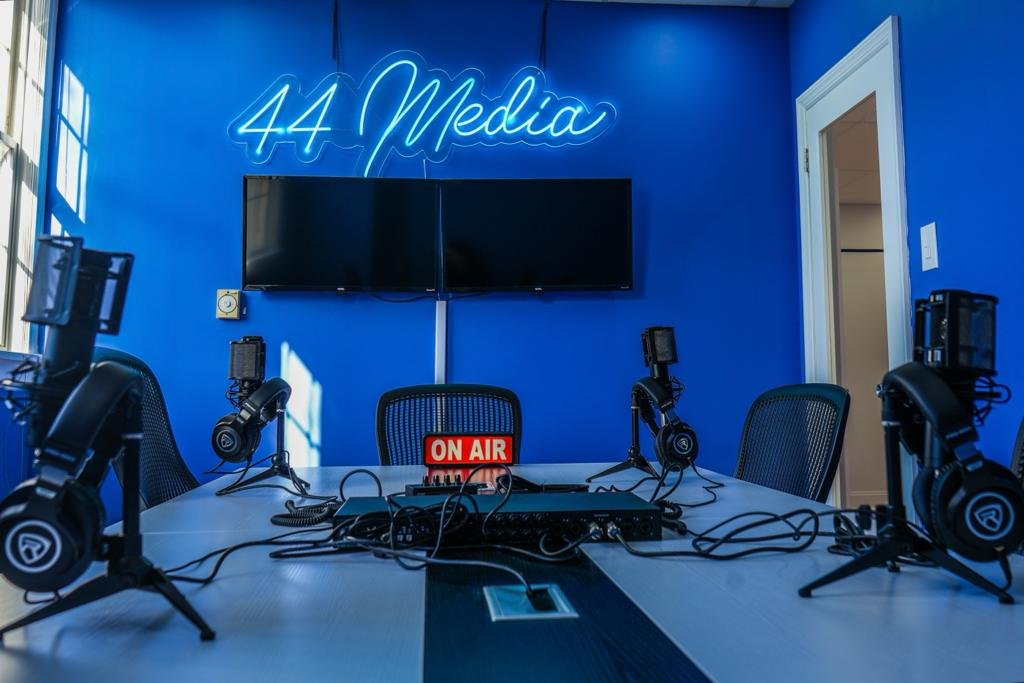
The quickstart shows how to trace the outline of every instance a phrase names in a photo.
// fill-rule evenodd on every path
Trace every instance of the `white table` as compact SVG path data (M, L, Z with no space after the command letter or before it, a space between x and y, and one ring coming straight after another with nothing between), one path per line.
M812 599L798 598L797 588L846 560L826 552L824 539L806 552L786 555L757 555L727 563L700 559L645 559L631 556L616 544L586 544L586 553L710 678L725 681L878 681L882 680L981 681L1024 680L1024 591L1019 580L1011 590L1020 604L1010 607L939 569L910 567L895 575L878 568L819 590ZM251 680L263 682L307 680L414 681L422 678L425 576L364 555L343 555L296 561L270 561L266 548L251 548L232 555L212 586L178 585L219 634L214 642L201 642L192 626L156 595L132 590L9 634L0 653L0 681L164 681ZM269 524L270 515L283 509L284 492L265 489L219 498L213 492L229 480L223 478L142 514L146 555L160 566L171 567L218 547L287 531ZM713 473L726 484L715 504L687 511L685 522L697 530L748 509L783 512L800 507L827 507ZM521 465L516 472L534 481L577 482L608 464ZM300 469L316 493L336 493L338 481L349 468ZM422 467L376 468L388 493L422 478ZM27 612L19 590L3 582L0 586L0 619L6 622ZM707 495L690 475L672 498L693 503ZM346 485L346 495L375 495L372 480L357 474ZM687 540L676 539L642 545L645 549L690 547ZM627 471L601 483L631 484L641 474ZM999 579L996 566L983 566L984 574Z

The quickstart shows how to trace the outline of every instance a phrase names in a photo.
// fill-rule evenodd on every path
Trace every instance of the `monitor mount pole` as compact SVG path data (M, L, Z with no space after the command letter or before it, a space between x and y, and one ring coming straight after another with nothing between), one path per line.
M899 558L914 556L923 558L997 597L1000 603L1011 604L1015 601L1012 596L950 555L945 549L915 533L907 522L902 490L902 477L900 465L900 425L898 411L899 396L891 388L882 395L883 402L882 421L885 439L885 451L887 475L888 505L878 507L877 528L877 544L873 549L853 559L829 573L799 588L800 597L810 597L813 590L859 573L869 568L886 566L890 572L899 572Z
M260 483L275 477L281 477L287 479L295 488L298 495L309 498L310 483L301 479L290 465L288 451L284 448L285 442L285 417L286 409L284 405L279 403L276 409L276 444L277 452L272 455L270 465L263 471L258 473L247 479L240 479L217 491L217 495L224 495L264 485Z
M0 644L5 633L124 591L134 589L154 592L161 595L199 630L201 641L214 640L215 632L166 575L142 554L143 539L140 528L140 444L142 437L142 425L137 396L130 399L134 404L129 409L129 417L119 441L123 448L122 473L123 481L123 529L121 535L105 535L102 540L107 567L106 572L83 583L69 593L20 619L0 627Z
M587 482L623 471L636 468L656 478L659 476L646 458L642 455L639 442L640 428L640 405L641 397L639 392L635 387L631 394L632 441L624 461L586 479Z

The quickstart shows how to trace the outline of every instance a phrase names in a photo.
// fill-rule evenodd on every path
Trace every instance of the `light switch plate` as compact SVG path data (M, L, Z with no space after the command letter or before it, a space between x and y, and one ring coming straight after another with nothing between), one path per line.
M235 320L240 320L244 314L242 291L235 289L217 289L216 318L220 319Z
M937 246L936 223L932 222L920 228L921 244L921 256L922 270L926 271L939 268L939 264Z

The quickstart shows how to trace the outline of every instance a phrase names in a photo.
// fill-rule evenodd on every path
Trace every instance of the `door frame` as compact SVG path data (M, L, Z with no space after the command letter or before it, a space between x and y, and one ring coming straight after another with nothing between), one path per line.
M911 360L912 347L908 233L904 165L898 19L891 15L796 99L796 112L801 239L804 369L805 381L836 383L838 376L838 312L833 222L824 213L828 191L823 164L826 158L821 131L872 93L876 94L889 368ZM834 501L840 488L838 474L832 497Z

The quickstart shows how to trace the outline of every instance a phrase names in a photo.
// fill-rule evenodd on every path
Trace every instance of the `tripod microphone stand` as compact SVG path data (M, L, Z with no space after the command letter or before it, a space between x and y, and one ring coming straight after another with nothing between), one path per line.
M238 480L217 491L216 495L225 495L265 485L261 483L274 477L282 477L290 481L300 496L309 497L309 482L301 479L290 465L288 451L284 448L285 440L285 421L286 409L284 404L279 402L276 409L276 444L277 452L272 455L270 465L264 470L246 479L245 477L250 465L246 466Z
M634 386L631 395L632 441L625 460L597 474L591 476L586 479L588 483L596 479L634 468L645 472L654 477L659 476L650 463L641 453L639 441L640 436L640 425L641 398L640 391Z
M914 531L906 519L906 512L902 491L902 477L900 465L900 423L897 408L898 398L890 388L883 396L883 425L885 441L888 499L884 520L879 520L878 540L875 547L833 571L801 587L798 592L801 597L810 597L814 590L874 567L887 566L891 572L899 572L898 563L901 557L919 556L996 596L1001 604L1011 604L1015 601L1011 595L952 556L944 549Z
M120 536L104 536L102 540L107 567L106 572L83 583L69 593L22 618L0 627L0 643L8 632L121 592L133 589L151 591L161 595L199 630L201 641L214 640L215 633L202 617L164 573L142 554L142 535L140 529L140 444L142 437L142 425L136 402L128 428L119 436L123 449L123 530Z

